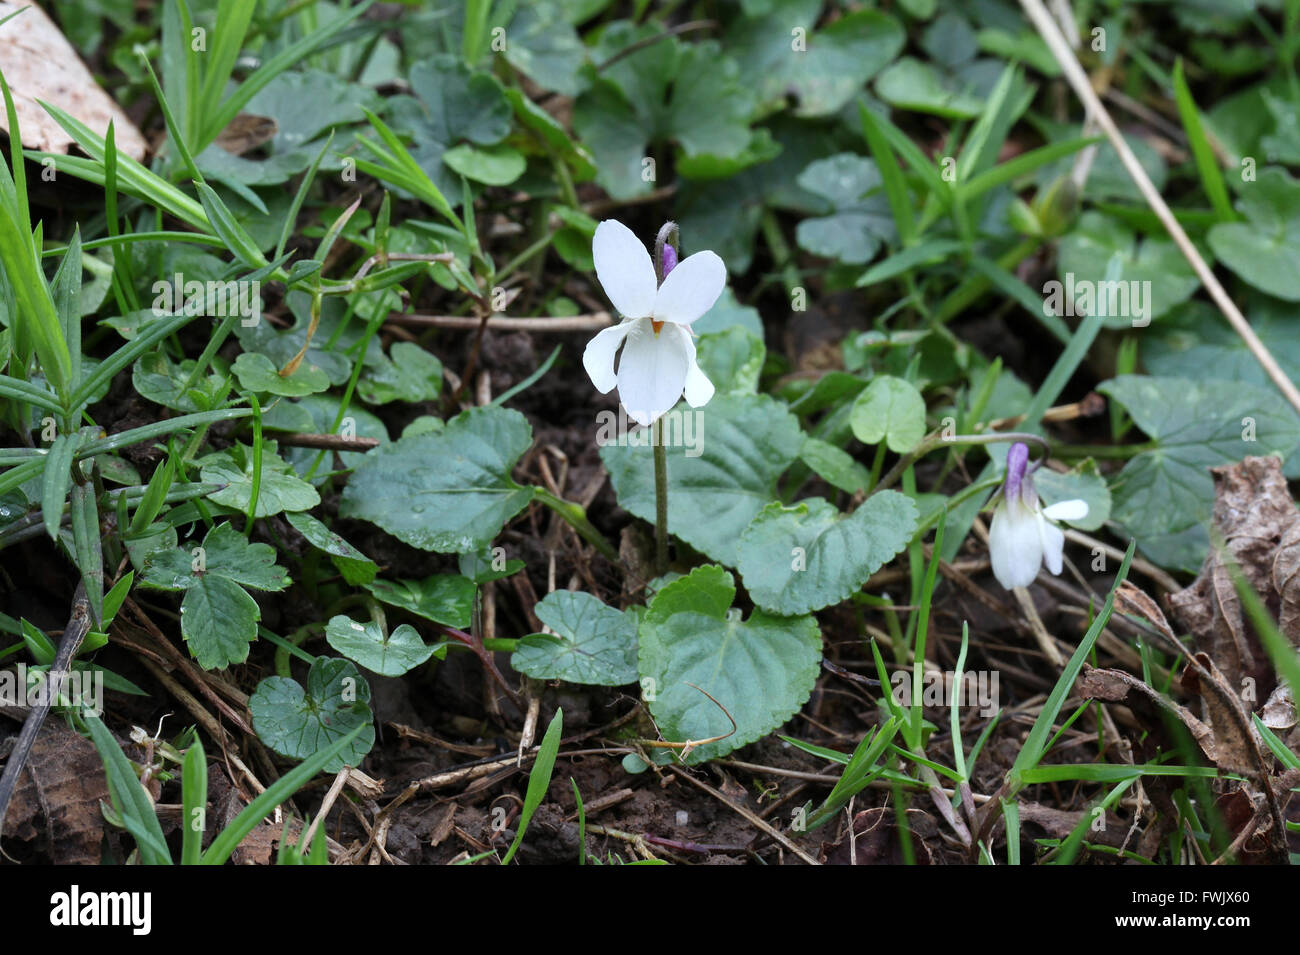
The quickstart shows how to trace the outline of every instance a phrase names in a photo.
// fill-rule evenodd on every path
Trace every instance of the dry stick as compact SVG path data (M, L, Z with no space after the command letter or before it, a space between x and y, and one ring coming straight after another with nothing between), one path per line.
M47 674L47 692L44 699L30 709L0 779L0 829L2 829L5 816L19 777L29 757L37 737L53 703L57 700L67 679L75 655L91 626L90 607L83 583L78 583L69 620L60 639L55 659Z
M729 799L721 792L702 780L696 778L689 772L671 763L668 768L681 778L709 794L795 854L804 862L812 866L819 866L819 862L794 843L785 835L748 808Z
M371 450L380 445L378 439L361 437L349 438L333 434L289 432L276 435L276 440L282 445L326 450L364 452Z
M337 774L320 807L298 844L300 848L310 846L317 829L321 822L328 814L347 781L350 771L350 767L344 766Z
M497 331L521 331L554 333L598 331L614 323L610 313L604 311L583 315L563 317L522 317L492 316L487 319L487 329ZM411 314L392 313L386 322L409 325L450 329L477 330L482 320L471 316Z
M1274 383L1296 410L1300 413L1300 391L1290 380L1258 337L1205 261L1196 249L1153 184L1094 90L1082 68L1041 0L1020 0L1022 7L1054 55L1070 84L1094 120L1101 126L1139 190L1192 267L1230 324Z
M1135 555L1131 562L1132 569L1142 573L1168 592L1174 593L1183 589L1182 585L1164 570ZM1107 557L1118 562L1123 560L1124 552L1093 537L1073 529L1064 529L1066 540L1088 547L1100 549Z

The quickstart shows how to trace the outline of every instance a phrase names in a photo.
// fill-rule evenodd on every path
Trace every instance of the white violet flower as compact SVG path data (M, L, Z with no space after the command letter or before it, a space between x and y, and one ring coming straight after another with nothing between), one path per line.
M1040 566L1045 564L1053 575L1060 575L1065 535L1052 521L1058 520L1077 521L1087 516L1088 504L1078 499L1062 501L1045 508L1040 507L1031 474L1027 471L1028 447L1018 442L1011 446L1007 459L1007 476L993 515L989 536L990 559L995 577L1006 589L1027 586L1037 577Z
M672 408L683 395L692 407L701 407L712 398L715 388L697 364L695 342L689 325L712 308L726 284L726 270L721 258L711 251L700 251L679 262L672 245L663 245L663 278L660 284L651 256L632 231L615 220L600 222L593 239L593 257L598 280L623 321L598 333L586 346L582 362L595 387L603 394L618 386L620 400L631 419L646 427ZM614 359L621 345L622 352L616 373Z

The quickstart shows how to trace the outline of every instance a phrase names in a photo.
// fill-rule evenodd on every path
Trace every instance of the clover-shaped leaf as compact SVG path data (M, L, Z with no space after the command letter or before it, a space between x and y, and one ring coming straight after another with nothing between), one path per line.
M434 647L426 645L416 630L408 624L400 624L388 634L384 633L379 624L373 621L361 623L345 615L336 615L330 619L325 628L326 640L332 648L362 667L381 675L393 677L402 675L427 661L434 654Z
M244 352L236 359L233 368L242 388L248 391L288 397L300 397L329 390L330 382L328 375L320 368L304 360L290 375L283 375L268 356L258 353Z
M897 377L881 375L873 378L864 390L860 392L854 401L850 415L850 422L854 435L863 443L873 445L884 439L891 451L904 453L916 447L925 435L925 402L919 391L910 383Z
M397 342L391 348L391 358L380 352L367 361L366 373L358 383L358 394L367 403L377 405L399 400L412 404L437 398L441 392L443 368L440 360L413 342Z
M352 475L343 495L339 514L371 521L410 545L433 551L458 553L479 548L494 539L506 522L531 502L534 489L516 484L510 475L515 463L532 442L531 426L519 411L488 406L466 410L448 423L444 430L404 438L368 453Z
M275 550L265 543L250 543L227 522L212 527L198 547L157 549L145 558L140 583L159 589L185 592L181 607L181 631L191 653L204 669L221 668L247 659L250 642L256 638L260 608L243 587L272 591L283 590L290 583L286 569L275 563Z
M801 247L815 254L850 264L863 264L873 259L883 242L892 240L896 234L888 202L880 188L882 180L874 161L850 153L844 153L811 163L798 177L799 186L826 200L832 211L828 216L801 220L796 229L796 238Z
M550 594L536 605L536 615L555 634L532 634L521 639L510 663L516 670L538 679L560 679L574 683L609 686L628 684L637 681L637 616L608 606L588 593L560 590Z
M684 756L686 763L697 763L720 756L754 741L782 725L805 703L818 677L822 637L812 616L776 617L757 610L745 621L740 610L730 608L736 593L733 576L716 565L706 565L669 584L656 594L639 629L639 669L643 691L658 727L666 739L677 742L699 741L724 736L721 740L691 748ZM728 713L736 725L732 734Z
M324 767L325 772L336 773L345 766L357 766L373 745L375 738L369 686L351 661L318 657L308 672L306 688L289 677L274 676L263 679L248 700L253 726L262 741L277 753L292 759L303 760L330 746L360 726L365 727L350 746Z

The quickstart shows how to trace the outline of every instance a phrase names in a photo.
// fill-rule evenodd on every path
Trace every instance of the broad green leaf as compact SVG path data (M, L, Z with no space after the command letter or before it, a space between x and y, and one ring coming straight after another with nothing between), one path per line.
M510 471L532 442L531 428L522 414L513 410L489 406L466 410L448 423L442 431L405 438L368 453L352 475L342 497L340 515L368 520L407 543L426 550L460 553L490 544L508 520L527 506L533 495L532 489L515 484Z
M669 532L716 561L734 566L739 556L739 536L756 514L776 497L776 481L798 455L804 438L797 421L780 402L763 395L717 395L707 406L690 412L700 438L695 448L670 447L667 456L669 483ZM600 452L621 506L637 517L653 522L655 516L653 450L650 446L608 444ZM698 457L687 453L699 449Z
M345 766L357 766L373 745L375 737L369 685L350 661L319 657L309 670L305 689L293 679L277 676L264 678L248 701L254 729L265 744L283 756L299 760L306 759L351 733L359 726L365 727L350 746L323 767L325 772L336 773Z
M904 453L913 449L924 438L926 425L925 418L926 408L924 399L914 386L905 380L891 376L876 376L854 400L850 416L850 423L854 435L865 444L874 445L884 440L889 448L896 453Z
M668 741L697 741L725 735L726 739L693 748L684 759L690 765L723 755L756 740L784 724L806 701L819 674L822 645L816 622L812 617L774 617L757 610L745 621L739 609L729 609L736 595L733 576L715 565L707 565L666 586L655 597L639 630L639 667L642 689L660 731ZM727 713L737 725L734 734ZM701 689L718 701L715 705Z
M444 151L442 158L443 163L455 172L473 181L494 186L504 186L513 182L523 174L527 164L524 156L512 147L501 144L484 147L463 144Z
M1196 572L1208 547L1207 525L1211 517L1214 494L1209 467L1237 462L1245 457L1276 453L1288 459L1300 443L1300 420L1275 392L1236 381L1153 377L1124 375L1104 383L1097 388L1125 407L1138 427L1156 441L1154 449L1141 452L1128 461L1112 485L1114 519L1133 535L1149 558L1162 566Z
M288 511L307 511L320 503L320 496L312 486L295 475L289 465L274 452L274 442L265 442L261 457L260 479L255 517L260 518ZM201 480L206 483L220 483L228 486L208 496L214 502L247 513L251 501L255 460L252 448L237 444L228 449L208 455L199 460Z
M560 679L572 683L609 686L619 686L637 681L637 617L633 614L608 606L588 593L559 590L550 594L536 605L536 615L555 634L534 634L523 637L510 661L514 669L538 679Z
M456 574L435 574L421 580L374 580L366 585L366 589L378 600L426 619L460 629L467 629L471 624L475 594L475 583L467 577Z
M930 63L908 56L900 59L882 71L875 81L874 88L880 99L898 108L956 119L970 119L979 115L984 106L984 99L974 91L971 84L937 69Z
M269 357L260 353L242 352L232 366L243 390L288 397L300 397L328 390L331 384L328 375L320 368L304 360L292 375L284 376Z
M820 498L809 498L789 507L773 502L756 517L741 537L738 570L753 601L767 611L789 616L808 613L841 602L859 590L872 574L907 546L917 526L917 507L902 493L885 490L868 497L851 515L842 516L834 506Z
M1106 307L1105 325L1112 328L1142 327L1193 295L1200 283L1190 265L1172 241L1164 238L1149 237L1139 242L1132 231L1116 220L1097 212L1089 211L1080 216L1075 228L1060 240L1058 259L1059 288L1045 288L1047 306L1058 314L1075 315L1099 314ZM1123 270L1118 284L1106 282L1107 264L1117 252L1121 256Z
M327 641L332 648L362 667L378 674L393 677L400 676L424 663L432 656L434 648L426 645L416 630L408 624L401 624L386 636L375 621L363 623L356 621L345 615L335 615L327 624L325 630Z
M1258 289L1290 302L1300 302L1300 183L1279 167L1270 167L1259 173L1257 182L1244 184L1237 208L1249 221L1219 223L1209 231L1209 243L1216 256L1246 282Z

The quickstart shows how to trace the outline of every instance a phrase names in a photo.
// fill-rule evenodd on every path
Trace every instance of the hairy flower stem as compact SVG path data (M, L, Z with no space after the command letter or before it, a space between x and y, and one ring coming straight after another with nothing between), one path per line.
M668 451L664 446L664 424L662 417L654 423L655 473L655 570L661 577L668 572Z

